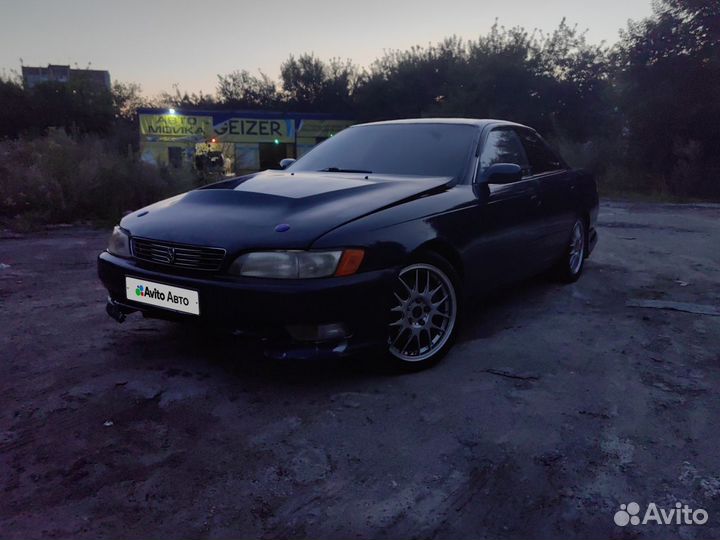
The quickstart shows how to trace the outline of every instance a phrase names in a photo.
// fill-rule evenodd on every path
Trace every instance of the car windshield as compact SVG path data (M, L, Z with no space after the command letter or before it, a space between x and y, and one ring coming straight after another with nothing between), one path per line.
M414 123L410 124L388 124L357 126L342 131L319 145L287 169L294 172L303 171L346 172L426 176L460 177L465 167L474 141L475 129L472 125L431 123Z

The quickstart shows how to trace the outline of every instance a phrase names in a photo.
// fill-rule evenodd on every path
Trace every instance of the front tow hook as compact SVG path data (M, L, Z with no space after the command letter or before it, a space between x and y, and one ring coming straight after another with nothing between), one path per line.
M108 315L119 323L123 323L125 320L127 315L123 308L115 302L109 297L106 304L106 311Z

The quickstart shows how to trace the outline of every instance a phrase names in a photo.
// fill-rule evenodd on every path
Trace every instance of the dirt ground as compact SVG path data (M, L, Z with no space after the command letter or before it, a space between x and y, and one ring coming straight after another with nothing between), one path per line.
M720 316L625 306L630 299L668 300L720 306L720 207L614 203L601 206L600 241L580 282L566 287L538 278L488 299L470 313L457 346L437 368L413 375L391 376L361 358L349 361L293 364L264 361L254 344L231 336L209 336L167 323L132 316L121 326L104 313L104 291L95 274L95 256L105 245L108 232L74 228L0 239L0 538L418 538L720 538ZM709 512L706 525L614 525L613 514L630 501L672 509L677 501Z

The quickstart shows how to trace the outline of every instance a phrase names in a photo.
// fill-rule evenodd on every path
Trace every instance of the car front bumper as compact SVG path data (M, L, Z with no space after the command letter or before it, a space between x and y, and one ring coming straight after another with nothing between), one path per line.
M144 316L212 326L254 335L264 339L266 354L273 357L288 358L300 358L344 355L385 343L393 283L397 269L390 269L361 273L351 276L314 279L288 280L231 277L227 276L200 276L178 275L140 266L132 259L121 258L104 251L98 258L98 274L108 293L108 312L119 321L133 311L142 312ZM190 315L137 302L126 298L125 276L193 290L199 294L200 316ZM290 328L309 328L328 324L341 324L347 330L347 337L325 340L295 339Z

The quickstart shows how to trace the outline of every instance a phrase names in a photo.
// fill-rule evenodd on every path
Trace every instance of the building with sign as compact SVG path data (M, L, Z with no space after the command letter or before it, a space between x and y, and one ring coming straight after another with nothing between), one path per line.
M315 145L352 124L350 120L323 114L281 113L258 111L188 111L168 109L139 109L140 149L143 160L173 167L193 166L197 153L209 151L220 152L225 159L227 172L239 174L278 167L279 160L289 157L295 158L300 157Z
M110 91L111 87L111 81L109 72L105 70L77 69L70 68L70 65L56 65L50 64L46 67L41 67L21 66L23 82L26 89L30 89L40 84L51 82L63 84L83 83Z

